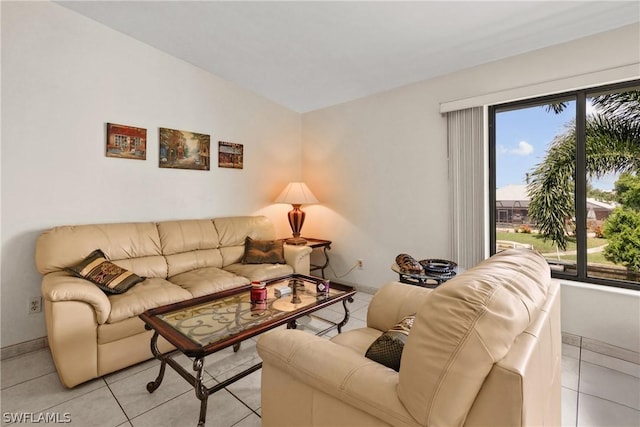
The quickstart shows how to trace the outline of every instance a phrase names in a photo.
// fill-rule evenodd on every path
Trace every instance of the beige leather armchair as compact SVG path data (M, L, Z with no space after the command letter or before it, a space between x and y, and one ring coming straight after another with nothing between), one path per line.
M258 342L258 351L263 359L262 380L262 423L263 427L308 426L508 426L557 426L561 425L560 368L561 352L559 284L551 279L549 268L543 257L529 250L512 249L500 253L433 290L397 283L387 284L378 291L370 303L366 328L347 331L329 340L296 330L280 330L263 335ZM406 316L417 314L403 351L399 373L364 357L367 349L380 335Z

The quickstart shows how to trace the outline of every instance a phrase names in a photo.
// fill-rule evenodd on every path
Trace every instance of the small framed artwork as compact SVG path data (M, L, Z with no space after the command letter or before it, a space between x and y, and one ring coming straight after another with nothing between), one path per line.
M219 158L218 167L228 168L243 169L243 145L241 144L219 141L219 153L218 160Z
M160 147L159 168L189 169L196 170L210 170L210 136L205 134L164 128L160 128L159 133L159 143Z
M107 123L106 157L110 157L132 159L146 160L147 129L123 125Z

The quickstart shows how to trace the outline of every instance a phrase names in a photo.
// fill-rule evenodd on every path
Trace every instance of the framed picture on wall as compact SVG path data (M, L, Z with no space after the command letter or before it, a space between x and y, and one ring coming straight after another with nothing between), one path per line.
M110 123L107 124L106 156L111 157L131 159L146 160L147 129L129 126Z
M218 159L219 161L218 166L224 168L243 169L243 145L241 144L219 141L219 154Z
M210 136L205 134L164 128L160 128L159 133L159 143L160 147L159 168L189 169L198 170L210 170Z

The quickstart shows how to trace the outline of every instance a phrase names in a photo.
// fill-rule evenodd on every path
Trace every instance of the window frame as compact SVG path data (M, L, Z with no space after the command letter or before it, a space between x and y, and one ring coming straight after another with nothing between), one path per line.
M576 244L577 254L575 275L569 274L552 269L552 277L567 280L628 289L640 290L640 282L590 277L587 273L587 210L586 206L587 192L586 153L586 102L589 97L602 92L620 91L640 86L640 80L632 80L618 83L586 88L533 98L488 106L489 165L489 221L490 255L496 254L496 189L497 180L496 173L496 113L538 106L570 99L574 99L576 103L576 166L575 189Z

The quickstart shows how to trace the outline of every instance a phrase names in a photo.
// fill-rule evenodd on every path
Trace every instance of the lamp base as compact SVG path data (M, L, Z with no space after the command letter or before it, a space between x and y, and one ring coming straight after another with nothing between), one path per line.
M292 245L305 245L307 242L307 240L301 237L293 237L295 238L290 238L285 240L285 243Z
M293 233L293 237L285 240L286 243L292 245L304 245L308 242L304 238L300 237L300 233L306 216L305 212L300 209L300 204L292 204L293 210L288 212L288 219Z

